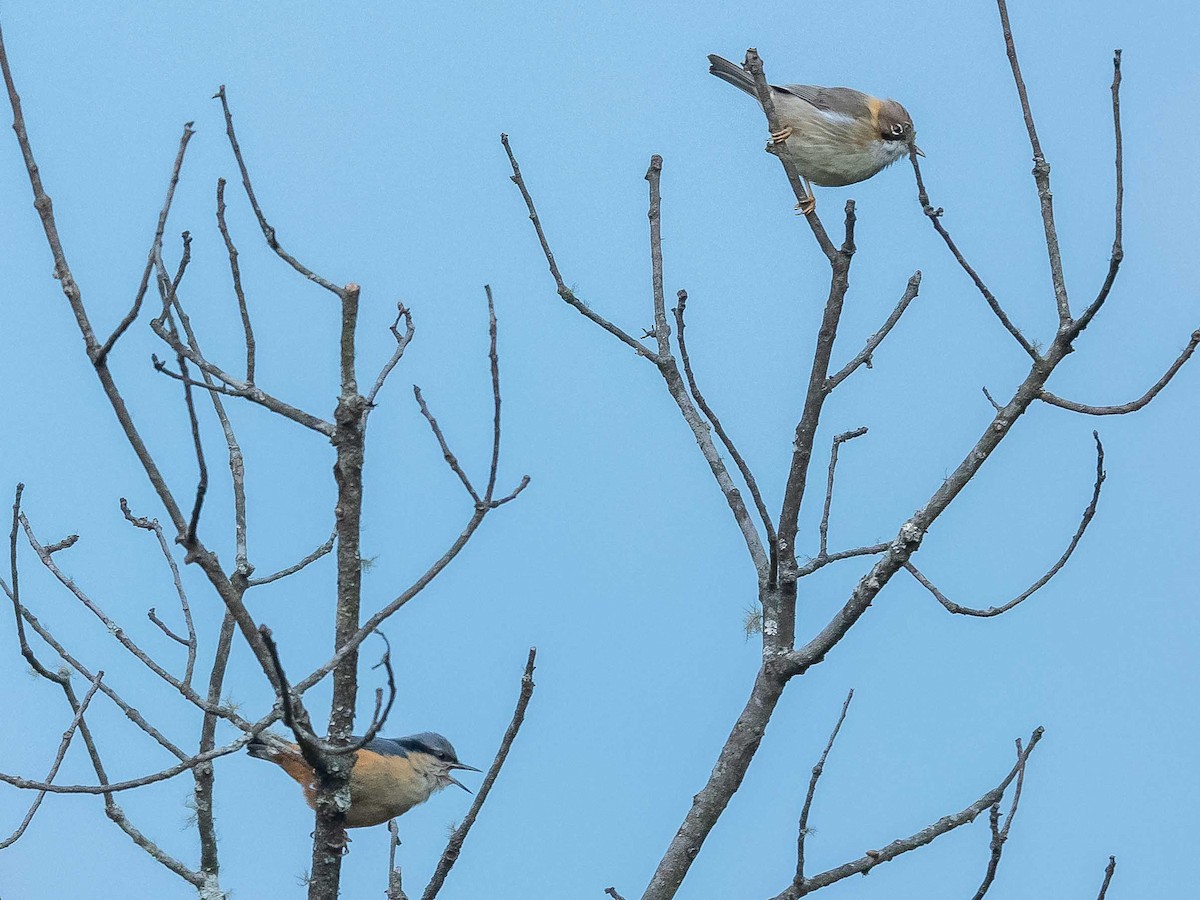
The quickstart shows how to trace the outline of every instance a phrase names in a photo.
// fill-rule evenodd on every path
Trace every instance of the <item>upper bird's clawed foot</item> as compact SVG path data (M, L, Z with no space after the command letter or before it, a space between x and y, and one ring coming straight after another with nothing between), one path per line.
M802 201L797 203L795 207L799 214L807 216L815 211L816 204L814 196L810 194Z
M769 133L774 144L782 144L793 135L794 130L790 125L785 125L778 130Z

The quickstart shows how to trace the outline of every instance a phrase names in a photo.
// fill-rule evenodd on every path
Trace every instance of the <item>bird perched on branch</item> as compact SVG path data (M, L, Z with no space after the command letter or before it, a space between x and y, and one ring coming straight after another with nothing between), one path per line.
M770 137L804 179L808 188L808 202L796 205L806 215L816 207L811 183L823 186L844 186L866 180L910 152L924 156L915 143L915 131L910 114L898 101L877 98L850 88L791 84L769 86L780 128ZM710 73L758 99L753 79L744 68L716 55L709 55Z
M375 738L358 750L350 780L350 805L344 818L347 828L367 827L383 823L426 801L432 794L451 784L470 790L449 773L454 770L481 771L459 762L453 746L440 734L426 732L396 739ZM304 759L298 746L269 733L263 733L247 744L248 755L277 764L303 787L308 805L315 808L318 776Z

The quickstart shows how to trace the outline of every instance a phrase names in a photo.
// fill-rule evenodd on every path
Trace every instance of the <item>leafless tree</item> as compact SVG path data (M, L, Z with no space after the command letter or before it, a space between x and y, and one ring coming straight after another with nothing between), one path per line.
M829 459L817 557L803 562L797 556L798 519L813 464L815 439L826 402L843 382L866 365L918 294L922 273L914 272L890 315L856 355L835 369L832 360L855 250L855 202L846 202L841 245L835 243L814 209L804 214L817 246L829 264L830 277L779 514L769 514L754 474L696 382L685 337L686 291L678 291L676 305L669 311L664 289L660 211L663 158L654 155L647 170L653 326L638 338L596 311L564 279L507 136L501 138L560 299L656 368L689 428L738 526L757 575L763 659L748 698L717 758L707 783L698 792L642 896L643 900L667 900L675 896L705 841L743 780L786 685L826 659L897 573L905 570L951 613L989 618L1010 611L1048 583L1067 563L1094 517L1105 476L1103 445L1095 434L1096 474L1092 494L1077 529L1058 561L1025 591L1009 601L982 608L964 606L948 598L913 560L928 532L1032 405L1039 402L1090 415L1116 415L1136 411L1151 401L1190 358L1200 340L1198 329L1159 381L1136 401L1112 406L1091 406L1056 396L1044 387L1108 299L1122 261L1123 160L1120 115L1121 51L1115 51L1111 91L1115 149L1114 237L1108 269L1098 292L1080 312L1072 309L1060 254L1048 163L1039 141L1011 31L1005 0L997 0L1004 43L1030 142L1058 324L1054 335L1043 344L1023 334L955 243L943 222L943 209L931 206L915 155L910 155L921 205L930 222L1011 338L1029 359L1029 372L1005 402L991 400L995 413L980 437L918 511L896 527L894 539L873 545L829 551L827 537L839 445L867 432L861 428L835 436ZM992 837L990 862L976 897L981 899L991 886L1017 808L1026 764L1043 734L1041 726L1017 746L1014 766L980 797L917 832L818 874L805 871L805 847L809 814L819 778L850 703L850 697L814 770L799 822L795 872L774 900L795 900L916 849L990 811ZM796 633L797 586L800 580L831 564L858 557L875 559L834 616L821 628L798 643ZM743 66L753 79L771 132L780 130L760 57L750 48ZM786 156L777 153L798 203L807 198L802 180ZM1000 825L1000 802L1012 787L1008 814ZM1107 871L1102 897L1113 874L1114 859Z
M226 220L225 180L215 182L216 224L225 246L244 337L244 373L205 354L183 303L183 284L191 257L191 235L183 231L180 260L172 273L164 260L164 237L186 152L194 133L190 122L184 126L139 286L129 310L106 337L95 329L82 289L72 273L50 199L42 180L1 35L0 59L16 135L59 282L83 339L84 349L120 427L166 513L167 530L155 519L136 515L122 499L121 510L130 525L153 534L175 586L184 633L151 608L147 616L166 638L186 649L182 675L159 663L58 566L57 557L78 542L75 534L49 545L40 540L22 506L23 484L16 488L9 542L9 578L1 584L12 605L19 651L37 675L62 689L69 708L69 724L44 779L0 773L0 781L35 793L24 820L0 847L12 846L25 832L47 794L100 794L107 816L152 858L191 884L203 900L224 898L213 808L214 760L236 751L278 719L289 728L318 779L309 900L337 898L346 837L343 825L354 753L380 732L395 699L396 683L387 651L379 663L386 671L387 690L378 687L374 711L362 737L354 738L360 646L453 561L490 513L517 497L530 482L526 476L507 494L498 487L501 437L501 397L496 315L491 288L485 286L493 415L491 451L485 484L477 487L458 461L418 387L414 398L447 462L469 497L471 512L463 528L431 565L377 610L362 609L360 535L367 422L386 383L415 334L413 314L399 303L391 329L395 349L362 391L356 347L360 286L336 284L307 267L282 246L259 205L235 130L224 86L217 92L232 153L248 201L269 247L288 267L331 294L341 313L336 351L341 371L332 421L301 409L262 388L256 366L257 340L239 266L238 252ZM299 426L334 446L334 532L303 558L266 576L256 576L247 551L247 504L243 453L224 405L228 397L246 401ZM52 627L40 621L22 590L19 561L22 536L47 571L109 630L129 653L203 714L199 742L194 750L170 739L119 690L77 658ZM168 349L168 361L153 358L154 370L180 384L198 475L189 500L169 482L129 408L108 364L120 341L147 307L152 331ZM332 551L336 558L335 630L329 661L290 684L269 626L256 620L244 601L249 590L289 578ZM171 856L130 822L114 797L185 773L193 777L199 862L191 863ZM110 781L86 712L98 693L114 703L145 735L177 759L170 767L119 782ZM201 525L208 484L208 465L198 395L207 395L224 440L232 483L234 563L228 570L205 541ZM197 566L225 611L205 688L194 688L200 640L167 531L183 551L185 563ZM253 721L221 698L235 635L239 633L276 693L276 704ZM424 898L436 897L513 743L533 691L534 650L529 651L517 711L467 818L451 837ZM81 735L96 775L96 784L61 784L54 781L74 735ZM331 674L334 685L326 735L319 737L304 702L305 693ZM232 725L238 736L220 747L215 741L219 721ZM60 669L30 643L27 626L62 663ZM89 683L81 699L71 681L72 671ZM389 894L403 897L394 864Z
M225 217L225 181L216 181L216 221L226 249L244 339L237 370L204 352L181 299L192 245L187 231L174 272L164 260L164 241L174 193L193 131L185 125L139 286L128 312L107 334L97 333L62 244L49 195L42 182L1 36L0 60L21 152L59 281L105 395L166 516L167 527L122 505L128 523L153 535L176 588L182 629L151 608L148 619L186 654L181 675L160 664L59 567L56 557L77 542L74 535L49 544L38 537L16 489L9 540L9 576L2 586L13 608L18 650L38 675L64 692L69 713L60 745L41 780L0 772L0 780L33 793L29 811L1 849L19 840L48 793L98 794L108 815L141 849L192 885L205 900L224 897L213 813L214 760L233 752L272 723L283 721L320 777L308 898L326 900L337 897L344 841L343 804L353 753L383 726L397 690L387 654L380 661L387 675L363 738L353 739L361 646L451 563L492 511L520 495L527 478L506 494L498 486L501 402L495 307L487 289L493 419L489 471L482 487L467 475L419 388L414 397L446 461L471 501L471 515L441 556L391 600L368 614L362 610L360 529L366 425L381 391L414 336L413 315L400 303L391 329L396 346L363 393L356 344L360 290L357 284L339 285L307 267L283 247L256 198L224 87L217 94L246 197L268 246L292 270L332 295L342 317L337 347L340 375L332 420L305 411L260 386L250 304L242 287L237 248ZM1082 520L1058 561L1016 598L989 606L965 606L947 597L913 561L930 527L975 476L1027 409L1038 401L1088 415L1117 415L1140 410L1166 386L1200 344L1200 329L1158 382L1136 401L1112 406L1089 406L1051 394L1044 386L1108 299L1122 261L1123 173L1120 118L1120 51L1115 54L1112 88L1116 179L1113 247L1104 284L1083 310L1073 313L1060 256L1048 165L1038 139L1003 0L997 0L1005 45L1030 141L1058 326L1045 345L1024 335L957 246L929 198L915 157L912 162L923 212L1030 364L1029 373L1005 403L990 398L996 414L960 463L914 515L898 525L891 541L830 551L828 538L839 447L867 433L864 427L836 435L829 453L816 557L803 562L797 553L800 508L805 500L823 408L833 392L871 359L920 292L920 271L910 277L890 315L852 358L835 369L833 355L855 251L855 207L846 203L841 244L834 242L814 209L805 219L831 271L779 515L770 515L753 472L697 383L685 339L686 291L668 311L663 275L660 211L661 157L652 157L648 171L653 328L639 338L602 316L567 287L508 139L501 137L560 298L656 368L689 428L739 527L756 574L763 658L749 697L713 767L642 895L643 900L674 898L704 842L744 778L785 687L828 657L898 572L905 570L951 614L998 617L1032 596L1066 565L1095 515L1105 475L1103 446L1096 436L1096 477ZM301 560L258 577L247 550L244 457L223 403L229 398L244 400L326 439L334 446L334 532ZM129 653L201 713L201 736L194 750L173 742L95 668L87 666L33 611L21 583L19 557L26 544L44 568L109 630ZM798 823L794 870L775 900L797 899L914 850L989 811L991 854L976 897L985 897L994 880L1019 803L1026 766L1043 733L1040 726L1016 744L1014 765L981 795L920 830L816 875L806 871L805 846L812 806L824 767L851 706L850 692L811 775ZM183 492L170 485L129 410L108 361L141 316L152 284L150 328L170 353L154 369L179 384L195 454L197 485ZM266 624L255 619L244 602L248 590L288 578L331 552L336 558L336 626L329 660L294 683L286 676L282 652ZM194 779L199 860L191 864L168 855L127 819L115 795L187 773ZM110 701L153 741L177 759L170 767L132 779L111 782L86 714L99 695ZM207 395L224 442L233 491L235 560L225 568L204 538L208 467L198 395ZM796 607L799 580L850 558L872 562L835 616L798 643ZM225 609L205 689L194 688L201 642L170 542L173 538ZM469 815L451 837L422 900L436 897L517 735L532 693L535 656L529 653L513 719ZM236 635L250 650L278 699L272 709L251 720L222 699L226 668ZM97 775L95 785L54 782L70 743L80 734ZM326 734L319 736L304 702L305 693L332 674L333 694ZM745 57L772 131L778 129L761 60L753 49ZM393 900L406 897L395 861L396 831L386 893ZM779 157L798 201L806 195L799 175ZM218 747L217 725L231 725L238 737ZM1104 898L1114 874L1115 858L1110 858L1099 897ZM81 696L73 684L72 671L88 684ZM30 642L27 627L49 650Z

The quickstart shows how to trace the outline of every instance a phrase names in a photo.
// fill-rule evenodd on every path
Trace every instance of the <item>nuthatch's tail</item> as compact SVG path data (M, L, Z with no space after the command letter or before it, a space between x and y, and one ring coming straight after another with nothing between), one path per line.
M717 55L713 54L708 56L710 63L710 73L728 83L753 96L757 97L753 79L742 67Z

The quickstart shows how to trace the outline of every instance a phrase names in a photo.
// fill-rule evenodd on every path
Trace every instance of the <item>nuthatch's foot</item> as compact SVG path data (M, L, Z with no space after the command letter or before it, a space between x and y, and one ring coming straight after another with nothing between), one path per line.
M810 194L802 201L797 203L795 207L799 214L807 216L815 211L816 202L814 195Z
M778 130L770 133L772 141L776 144L780 144L784 142L793 135L794 130L791 126L785 125Z

